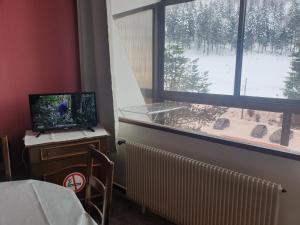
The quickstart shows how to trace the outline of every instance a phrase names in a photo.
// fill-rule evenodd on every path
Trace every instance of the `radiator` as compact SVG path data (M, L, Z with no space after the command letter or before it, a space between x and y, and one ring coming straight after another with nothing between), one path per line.
M158 149L144 145L128 142L126 145L126 187L128 197L134 201L144 206L151 211L179 225L276 225L278 216L279 204L279 195L282 190L280 185L261 179L191 159Z

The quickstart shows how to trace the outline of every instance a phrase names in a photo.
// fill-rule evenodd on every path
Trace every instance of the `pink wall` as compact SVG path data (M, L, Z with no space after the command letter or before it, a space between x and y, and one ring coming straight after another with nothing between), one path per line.
M20 155L22 148L22 139L25 130L31 128L28 98L28 94L33 93L60 92L71 92L80 90L80 76L77 34L76 9L76 5L75 0L0 0L0 135L8 134L11 144L11 150L13 161L13 167L20 168L21 164L20 159Z

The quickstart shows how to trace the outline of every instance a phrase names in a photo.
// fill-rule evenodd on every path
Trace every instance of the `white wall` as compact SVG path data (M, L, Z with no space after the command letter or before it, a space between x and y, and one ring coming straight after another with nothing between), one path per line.
M281 184L287 191L287 193L282 193L281 198L281 206L279 216L279 225L300 225L300 162L284 158L256 152L201 140L156 130L128 124L120 123L120 129L119 136L129 140L160 148L168 151L177 153L194 159L203 161L254 176L259 177ZM116 162L116 173L118 181L125 186L125 147L119 147L118 153L114 155Z
M161 1L159 0L111 0L111 5L112 15L120 13L145 6L159 2Z

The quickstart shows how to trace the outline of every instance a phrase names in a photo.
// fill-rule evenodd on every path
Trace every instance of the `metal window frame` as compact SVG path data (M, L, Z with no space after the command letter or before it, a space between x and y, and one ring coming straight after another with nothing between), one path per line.
M237 47L236 58L235 74L234 87L234 96L238 97L240 96L241 86L242 69L243 57L244 34L245 23L246 11L247 0L240 0L239 18L238 27Z
M159 12L155 19L155 31L157 32L155 40L155 51L156 53L155 62L156 67L154 73L154 79L156 82L154 91L155 91L154 98L156 102L160 102L166 100L187 102L199 104L207 104L241 108L277 112L283 113L282 128L281 141L280 145L288 146L291 127L291 118L293 113L300 113L300 100L282 99L261 97L243 96L240 95L241 87L241 83L243 59L244 33L247 9L247 0L240 0L237 45L236 57L235 74L233 95L227 95L209 94L185 92L168 91L164 89L164 49L165 27L165 10L166 6L193 1L195 0L162 0L156 7L154 10Z

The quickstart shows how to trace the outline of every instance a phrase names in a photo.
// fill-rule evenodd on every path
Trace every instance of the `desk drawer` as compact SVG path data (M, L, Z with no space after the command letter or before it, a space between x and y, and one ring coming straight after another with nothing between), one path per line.
M91 144L95 145L96 148L101 149L99 140L94 140L96 141L90 141L77 143L73 143L51 147L47 147L41 148L40 154L41 160L41 161L45 161L54 159L58 159L63 158L75 156L82 155L87 153Z

